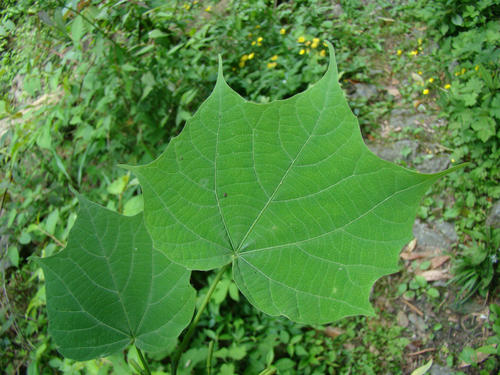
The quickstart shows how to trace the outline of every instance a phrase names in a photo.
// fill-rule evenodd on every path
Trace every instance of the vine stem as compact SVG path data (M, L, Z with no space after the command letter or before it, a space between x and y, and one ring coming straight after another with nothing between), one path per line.
M219 270L208 291L204 299L188 329L179 346L174 354L172 361L172 375L176 375L179 362L181 356L189 344L194 333L197 325L203 313L206 308L211 297L214 292L216 287L223 275L230 265L232 263L228 263Z
M140 360L143 366L145 374L147 375L151 375L151 372L148 364L141 350L136 346L136 350L138 354Z

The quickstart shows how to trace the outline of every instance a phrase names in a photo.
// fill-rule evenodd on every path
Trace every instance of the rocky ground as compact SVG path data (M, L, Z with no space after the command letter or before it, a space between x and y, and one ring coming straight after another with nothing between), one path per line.
M397 297L392 297L390 290L382 290L374 302L381 310L389 313L394 318L394 323L406 328L406 335L411 341L407 348L407 361L403 370L405 374L433 359L434 363L430 371L431 375L443 375L454 374L457 370L472 374L477 374L479 370L464 363L453 362L452 366L445 366L446 359L450 353L458 354L467 346L475 348L483 345L487 337L492 334L485 327L489 314L488 304L492 302L478 296L473 298L462 304L457 302L458 287L449 283L452 276L452 257L458 249L459 240L454 223L442 220L434 221L424 221L416 219L413 229L414 239L401 252L402 271L389 277L390 288L398 288L397 285L407 284L418 275L424 278L427 283L425 287L417 288L415 296L411 298L404 293L396 292ZM392 111L382 119L380 128L366 140L368 147L376 154L383 159L401 164L424 173L432 173L444 170L450 166L449 152L439 141L440 131L446 124L437 115L437 109L422 105L407 106L401 100L397 100ZM398 85L385 85L383 78L372 84L361 83L353 85L348 92L351 100L362 96L369 102L380 97L380 92L389 91L398 98ZM488 218L487 225L500 226L500 202L497 202ZM440 295L436 298L430 298L426 293L430 288L439 290ZM387 288L386 283L379 281L375 288L375 296L377 290ZM453 196L443 197L447 201L453 201ZM486 359L486 355L478 361Z

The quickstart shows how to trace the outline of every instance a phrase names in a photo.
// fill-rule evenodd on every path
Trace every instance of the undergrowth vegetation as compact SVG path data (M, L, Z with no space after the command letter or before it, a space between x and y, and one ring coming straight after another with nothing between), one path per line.
M326 39L335 45L341 83L348 93L356 84L411 77L400 89L400 97L381 90L375 98L350 96L350 105L359 120L365 139L378 140L380 125L399 101L418 107L422 105L440 115L447 125L435 130L451 163L470 162L469 166L443 179L425 201L419 215L422 220L446 220L454 223L460 239L458 249L453 249L454 280L462 302L478 294L488 303L498 286L498 259L500 255L500 229L486 226L486 219L494 203L500 198L499 128L500 116L500 39L499 8L495 1L423 0L403 2L343 0L336 4L321 0L297 2L243 1L64 1L0 0L0 234L2 282L0 364L7 372L89 374L105 373L130 374L129 364L140 361L134 348L123 355L82 363L61 358L47 333L44 280L39 266L29 259L33 256L49 256L63 249L76 218L77 201L70 188L113 210L130 216L141 211L143 203L137 178L116 166L119 162L134 165L148 163L161 154L170 138L176 136L213 88L217 75L217 55L221 53L229 85L247 99L262 103L293 96L321 77L327 65ZM408 373L403 355L412 341L383 304L376 304L380 319L350 318L332 327L307 327L258 313L240 295L229 275L223 276L189 350L184 355L180 373L255 374L272 366L280 374ZM408 292L440 309L438 298L445 288L436 289L420 279L403 276L400 284L378 286L373 294L390 303ZM453 368L463 361L472 364L477 371L498 371L498 361L491 357L480 365L477 352L470 348L453 352L441 348L434 358ZM151 367L160 373L169 371L164 360L174 348L165 348L165 352L151 359ZM208 276L195 272L191 279L201 302ZM491 329L495 332L488 344L498 344L499 309L492 304ZM435 337L442 331L436 322ZM441 198L429 198L439 191Z

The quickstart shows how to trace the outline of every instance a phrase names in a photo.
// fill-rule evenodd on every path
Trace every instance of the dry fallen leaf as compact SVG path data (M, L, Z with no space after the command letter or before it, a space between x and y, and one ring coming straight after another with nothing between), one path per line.
M391 95L397 98L401 97L401 94L397 88L393 86L389 86L387 87L386 88L387 92Z
M345 332L345 331L337 327L327 326L325 329L325 334L334 339Z
M411 253L404 251L400 254L400 257L404 260L413 260L417 259L426 258L433 254L433 252L429 251L419 252Z
M450 259L450 256L444 255L440 256L437 256L431 259L431 268L434 269L438 268L445 263Z
M430 271L425 271L418 274L420 275L426 279L426 281L436 281L440 280L449 279L451 278L447 270L428 270Z

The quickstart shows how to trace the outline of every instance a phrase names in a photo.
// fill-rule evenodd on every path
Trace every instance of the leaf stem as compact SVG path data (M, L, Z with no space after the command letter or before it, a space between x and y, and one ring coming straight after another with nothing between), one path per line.
M206 308L211 297L215 290L216 286L231 263L228 263L219 270L208 291L202 303L197 312L195 317L191 323L186 333L176 351L172 359L172 375L176 375L179 362L180 358L182 354L189 344L194 333L197 325L203 313Z
M136 349L140 360L143 366L145 374L147 375L151 375L151 372L147 362L141 350L136 346Z

